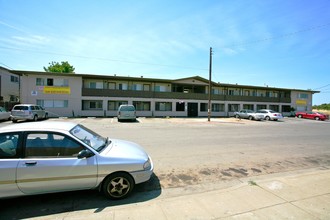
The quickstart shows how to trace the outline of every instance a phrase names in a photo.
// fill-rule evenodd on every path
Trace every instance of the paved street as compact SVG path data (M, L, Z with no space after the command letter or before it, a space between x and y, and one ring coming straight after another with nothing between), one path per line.
M151 156L155 165L155 175L148 183L137 186L134 194L128 199L121 201L108 201L100 194L94 191L87 191L63 193L11 199L1 201L1 219L18 219L22 218L47 217L51 218L50 214L65 215L75 209L78 217L80 211L94 209L97 213L108 207L124 207L128 204L142 204L147 201L151 204L159 198L174 198L178 196L197 194L203 195L215 191L237 186L243 183L254 183L265 177L293 175L312 170L327 170L330 166L330 150L329 121L325 122L292 118L286 118L281 121L254 121L231 119L212 119L210 123L205 119L185 119L181 118L159 119L139 118L138 122L132 123L128 122L120 123L114 118L78 118L76 119L49 119L53 120L69 120L81 123L105 136L137 142L145 148ZM11 122L2 122L0 126L5 126Z

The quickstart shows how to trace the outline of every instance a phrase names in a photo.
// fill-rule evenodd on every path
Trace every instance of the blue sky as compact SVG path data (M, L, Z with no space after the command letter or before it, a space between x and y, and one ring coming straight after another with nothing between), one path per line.
M115 75L137 77L174 79L188 77L197 75L208 79L209 69L209 49L213 47L212 66L212 81L224 83L285 88L321 90L321 93L313 95L313 104L330 103L330 0L305 1L297 0L150 0L64 0L0 0L0 65L6 68L17 70L42 71L52 61L67 61L75 67L75 72L81 74Z

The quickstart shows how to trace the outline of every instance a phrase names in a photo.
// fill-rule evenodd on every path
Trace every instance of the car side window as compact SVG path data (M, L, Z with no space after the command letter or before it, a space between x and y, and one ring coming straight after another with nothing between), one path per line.
M27 158L36 157L57 157L55 158L62 157L76 157L80 151L85 148L77 142L66 136L61 134L53 133L29 133L26 138L26 149L25 154Z
M0 134L0 158L3 159L17 158L18 156L18 141L19 135L14 133L5 134L7 133L3 134Z

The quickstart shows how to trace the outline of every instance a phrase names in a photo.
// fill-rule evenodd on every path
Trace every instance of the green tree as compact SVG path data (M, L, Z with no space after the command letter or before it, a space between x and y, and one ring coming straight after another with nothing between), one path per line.
M74 73L75 68L68 63L68 61L62 61L61 63L53 61L52 61L47 68L45 67L43 67L46 72L64 73Z

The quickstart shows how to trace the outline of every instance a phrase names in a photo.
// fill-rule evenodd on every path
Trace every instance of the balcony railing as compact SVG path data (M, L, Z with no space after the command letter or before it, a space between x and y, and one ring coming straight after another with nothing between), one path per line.
M142 91L124 90L99 89L98 89L82 88L82 96L106 97L119 97L142 98L147 98L170 99L181 99L208 100L208 94L196 93L167 92ZM213 94L211 98L212 100L223 101L230 101L253 102L264 102L287 103L291 103L291 98L287 98L281 97L282 98L268 97L250 96L228 95L217 95Z

